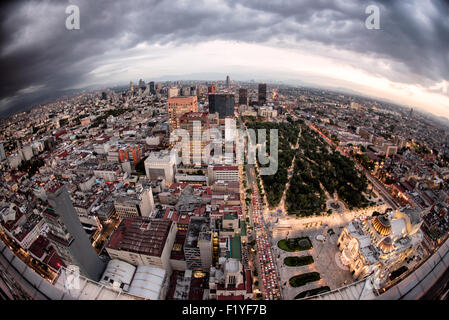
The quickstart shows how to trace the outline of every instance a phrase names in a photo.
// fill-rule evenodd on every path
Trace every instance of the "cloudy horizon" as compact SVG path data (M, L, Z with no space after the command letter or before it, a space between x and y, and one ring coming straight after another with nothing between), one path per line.
M132 0L128 1L48 0L41 1L27 0L1 6L0 64L2 71L0 94L0 114L15 112L58 94L64 90L116 83L127 83L143 78L146 82L164 77L211 73L228 74L234 80L267 79L282 81L297 81L321 87L338 88L418 108L449 119L449 5L445 0L421 1L395 1L387 2L358 0L342 1L283 0L276 2L259 0L233 1L194 1ZM80 30L67 30L65 24L68 16L65 12L68 5L77 5L80 11ZM380 8L380 29L366 29L365 21L369 15L364 11L371 4Z

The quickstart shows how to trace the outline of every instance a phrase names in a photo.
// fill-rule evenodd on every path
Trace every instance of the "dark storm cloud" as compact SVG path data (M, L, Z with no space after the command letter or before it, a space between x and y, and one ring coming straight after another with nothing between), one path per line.
M296 39L296 46L304 40L312 41L385 59L391 63L391 72L380 74L394 81L417 83L428 85L449 78L449 7L446 1L338 1L304 0L186 1L131 0L125 1L91 0L67 1L55 0L37 1L17 1L1 8L0 55L0 66L2 73L0 80L0 112L13 108L26 107L34 99L55 94L60 90L88 81L88 73L100 65L104 54L117 49L124 50L135 47L138 43L170 43L181 44L220 39L259 43L288 36ZM70 4L79 5L81 17L81 29L74 31L65 30L65 8ZM365 25L365 8L372 3L381 8L381 30L366 30Z

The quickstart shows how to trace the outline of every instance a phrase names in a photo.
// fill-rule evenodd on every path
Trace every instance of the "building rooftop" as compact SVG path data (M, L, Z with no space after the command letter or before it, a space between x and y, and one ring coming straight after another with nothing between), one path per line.
M186 247L191 248L195 248L198 246L199 234L205 232L210 231L210 223L209 218L203 217L191 217L190 222L186 239L185 246Z
M138 266L133 278L132 282L130 286L129 293L136 296L142 297L153 300L157 300L161 298L160 296L162 289L164 285L164 280L167 272L163 269L152 266Z
M160 256L164 248L166 240L172 224L172 221L159 219L152 219L140 217L128 218L123 220L116 231L112 235L107 246L107 248L132 252L153 256Z
M241 245L241 237L237 235L237 236L232 237L231 256L233 258L239 261L241 261L242 256Z
M184 121L203 120L204 121L208 119L209 113L207 112L188 112L186 113L179 118L181 119L179 120Z

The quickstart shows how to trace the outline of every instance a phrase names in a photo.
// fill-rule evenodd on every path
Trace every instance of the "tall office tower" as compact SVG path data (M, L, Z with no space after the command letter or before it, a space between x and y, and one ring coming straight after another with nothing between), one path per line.
M193 95L197 95L197 90L195 86L191 86L190 89L190 95L195 96Z
M196 164L201 165L202 152L210 140L208 136L203 141L203 134L209 135L210 124L209 121L209 114L206 112L188 112L180 117L180 128L185 130L189 133L190 141L184 141L185 145L182 147L190 149L188 156L183 152L182 154L182 160L184 164ZM203 160L207 162L208 158Z
M197 96L190 96L188 97L172 97L168 99L168 109L169 129L170 133L175 129L179 128L179 117L188 112L198 112L198 100Z
M210 94L209 97L209 113L214 113L218 112L220 118L224 118L228 116L234 116L234 107L235 101L234 94Z
M210 85L212 86L208 86L208 92L209 94L213 94L217 93L217 87L214 85Z
M410 109L409 118L411 119L413 116L413 108Z
M210 231L206 231L204 232L200 232L198 238L198 246L200 250L200 256L202 268L204 270L210 270L210 266L212 266L213 258L212 253L213 255L213 241L212 232Z
M206 235L211 232L210 227L210 218L202 216L191 216L190 222L187 233L187 236L184 245L184 252L187 268L194 271L200 270L205 271L209 271L211 266L209 263L212 262L212 242L208 239L212 239Z
M127 145L123 147L122 147L118 150L118 154L120 162L132 161L132 162L134 166L141 161L141 149L139 145Z
M260 83L258 86L258 103L259 105L263 105L266 103L267 99L267 85L264 83Z
M155 82L153 81L152 80L149 84L150 93L153 94L157 93L156 92L155 87Z
M107 98L107 93L106 92L102 92L102 100L106 100Z
M146 87L146 86L145 82L141 79L140 78L138 85L139 88L141 89L145 89Z
M181 90L182 96L190 96L191 94L190 95L191 90L190 87L183 87Z
M3 143L1 143L0 146L0 161L2 161L6 159L6 154L5 152Z
M229 74L226 78L226 88L230 88L230 79Z
M239 91L239 105L247 105L248 103L248 90L244 88L240 88Z
M179 89L176 87L172 87L168 89L168 98L177 97L179 94Z
M67 189L65 186L60 184L52 187L47 191L48 201L51 206L42 214L51 231L46 236L51 242L66 266L73 265L78 265L81 274L95 281L99 280L105 268L105 263L99 258L82 226L77 213L74 208Z

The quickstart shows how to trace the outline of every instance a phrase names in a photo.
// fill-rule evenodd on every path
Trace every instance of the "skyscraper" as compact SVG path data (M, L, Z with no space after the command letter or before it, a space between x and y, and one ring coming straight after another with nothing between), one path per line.
M155 82L153 81L152 80L149 84L150 93L153 94L157 93L156 92L155 87Z
M74 208L66 187L60 184L54 186L47 191L48 201L51 206L42 214L51 231L46 235L62 259L67 266L74 265L78 266L81 274L95 281L99 280L105 268L105 263L99 258L82 226L77 213Z
M179 120L180 128L186 130L189 134L190 140L183 142L187 144L183 147L190 149L189 155L182 153L182 160L184 164L188 163L192 164L201 164L202 152L208 143L209 137L203 140L203 135L205 132L208 136L208 130L210 129L209 116L208 112L190 112L181 116Z
M146 87L146 86L145 82L141 79L140 78L138 85L139 88L141 89L145 89Z
M181 90L181 95L184 96L190 96L191 94L191 88L189 87L183 87Z
M248 90L244 88L240 88L239 91L239 105L247 105L248 103Z
M217 87L214 85L210 85L212 86L208 86L208 92L209 94L213 94L217 92Z
M234 116L234 109L235 99L234 94L209 94L209 113L214 113L218 112L220 118L224 118L228 116Z
M198 100L196 96L189 96L187 97L172 97L168 99L168 108L169 128L170 132L179 127L179 117L184 114L188 112L198 112Z
M168 89L168 98L177 97L179 94L179 89L176 87L172 87Z
M230 79L229 74L226 78L226 88L230 88Z
M118 152L120 162L132 161L133 165L135 166L141 159L141 149L139 145L127 145L124 147L119 149Z
M6 159L6 154L5 152L3 143L0 143L0 161L2 161Z
M258 86L258 103L259 105L263 105L266 103L267 99L267 87L266 83L260 83Z

